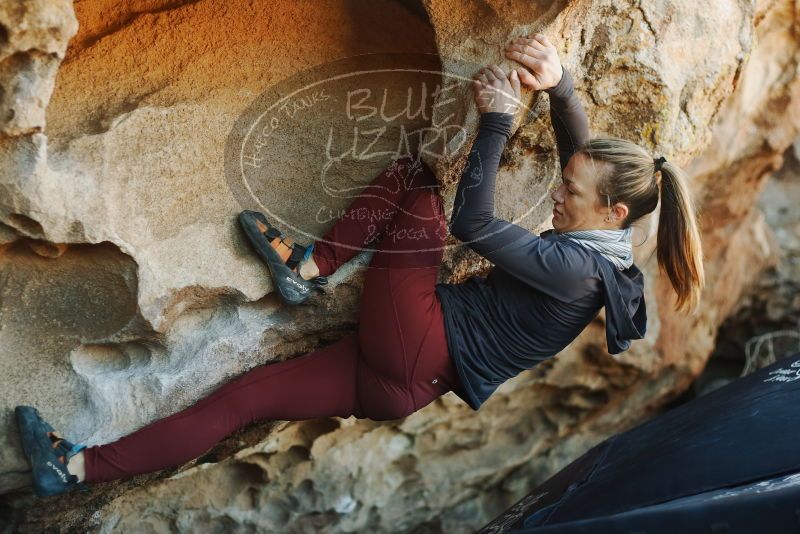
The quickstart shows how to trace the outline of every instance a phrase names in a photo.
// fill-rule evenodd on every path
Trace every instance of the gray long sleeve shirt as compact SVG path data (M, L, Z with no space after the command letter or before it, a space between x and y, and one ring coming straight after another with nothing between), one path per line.
M473 276L460 284L437 284L436 289L442 303L449 353L455 363L462 385L455 393L475 410L505 381L555 355L565 347L606 307L606 336L609 353L617 353L628 349L631 339L643 338L646 328L646 311L643 293L643 275L636 265L621 271L599 253L589 250L551 230L538 235L494 215L495 180L501 154L509 137L514 115L497 112L481 113L481 124L456 192L450 227L451 233L495 265L486 277ZM550 97L550 114L555 133L562 172L570 158L589 137L588 119L574 90L571 75L564 69L562 78L556 86L547 90Z

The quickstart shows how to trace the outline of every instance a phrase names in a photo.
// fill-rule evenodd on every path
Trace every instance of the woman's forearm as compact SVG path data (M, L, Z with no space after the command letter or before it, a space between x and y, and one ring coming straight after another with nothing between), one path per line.
M510 136L514 118L514 114L497 112L481 113L481 122L456 192L450 224L450 230L453 235L463 241L471 240L494 216L495 181L501 155L506 143Z
M567 69L562 66L563 70L562 78L557 85L546 90L550 98L550 116L557 143L559 158L562 170L565 168L569 159L589 137L588 118L582 104L574 90L573 80Z

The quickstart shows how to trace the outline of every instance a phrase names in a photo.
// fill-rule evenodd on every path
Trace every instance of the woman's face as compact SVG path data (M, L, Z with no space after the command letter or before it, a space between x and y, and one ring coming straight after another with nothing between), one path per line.
M552 224L555 230L560 233L578 230L609 229L617 229L621 226L621 222L627 214L627 207L619 203L611 206L612 218L615 214L618 218L609 222L605 220L609 213L606 196L602 202L597 192L597 178L605 170L606 162L596 162L582 153L575 153L570 159L562 174L562 184L552 193L551 198L555 203L553 214Z

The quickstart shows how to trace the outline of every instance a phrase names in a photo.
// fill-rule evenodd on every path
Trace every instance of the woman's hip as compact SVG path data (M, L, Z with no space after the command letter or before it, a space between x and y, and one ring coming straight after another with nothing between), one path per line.
M414 321L396 322L397 328L378 337L373 331L363 331L364 324L360 325L359 330L362 348L358 372L358 386L360 403L368 417L379 420L403 417L418 410L457 386L458 378L455 366L448 353L443 314L438 296L434 294L429 304L420 310Z

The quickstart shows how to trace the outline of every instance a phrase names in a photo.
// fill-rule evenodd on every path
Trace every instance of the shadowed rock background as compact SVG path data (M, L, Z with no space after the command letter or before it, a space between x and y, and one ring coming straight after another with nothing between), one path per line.
M800 14L794 0L675 0L653 3L618 0L530 1L163 0L25 0L0 3L0 525L19 531L219 532L471 532L484 524L593 445L656 414L689 390L710 362L733 361L741 368L741 347L748 337L775 328L797 328L800 176ZM470 64L512 66L501 54L505 41L538 30L553 40L589 115L592 132L629 138L687 168L700 213L707 281L701 309L694 317L676 313L670 284L659 272L654 253L656 220L644 221L634 234L636 264L646 273L648 336L614 358L606 352L602 313L563 353L504 384L477 413L450 393L404 420L378 422L336 418L297 422L263 422L238 431L197 460L178 468L95 486L92 493L37 501L30 493L29 473L13 423L13 406L31 403L68 438L89 444L108 442L186 407L253 366L294 357L334 341L355 328L366 252L335 274L330 291L297 308L286 307L274 296L268 273L240 236L234 217L246 206L231 183L225 146L260 95L281 81L344 58L394 52L433 59L443 80L470 76ZM498 177L498 213L537 232L549 227L550 188L560 177L545 94L527 93L517 130L507 146ZM293 206L310 234L328 229L330 221L313 220L320 153L307 151L320 130L352 128L343 116L315 113L297 121L266 152L275 178L267 184L269 200ZM434 123L450 116L470 137L478 121L468 82L451 86L453 99L432 93L425 104ZM485 271L488 264L451 239L440 279L453 282ZM451 196L465 156L463 135L445 141L446 155L426 158ZM385 158L340 163L331 174L332 184L364 185L389 161ZM392 93L389 105L401 108L406 94ZM389 83L409 80L389 72Z

